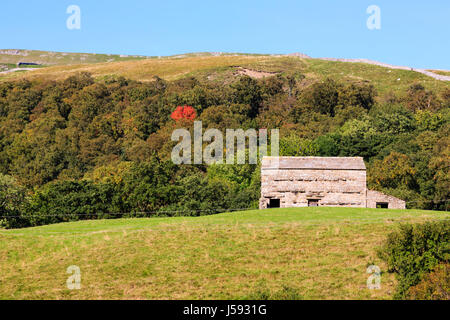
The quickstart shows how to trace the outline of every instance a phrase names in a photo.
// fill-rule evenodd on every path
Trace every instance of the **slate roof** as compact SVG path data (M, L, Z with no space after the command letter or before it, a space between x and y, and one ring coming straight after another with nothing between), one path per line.
M307 169L330 170L367 170L362 157L267 157L263 157L261 166L262 170L279 169ZM276 161L278 158L279 164L277 167Z

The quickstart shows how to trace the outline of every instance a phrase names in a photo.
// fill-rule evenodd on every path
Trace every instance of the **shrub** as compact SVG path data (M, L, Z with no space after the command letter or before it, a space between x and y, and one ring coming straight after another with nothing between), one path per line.
M394 298L397 299L405 299L409 288L418 284L426 273L432 271L435 266L443 262L448 263L449 259L449 253L450 221L446 220L437 222L429 222L422 224L417 224L413 225L409 224L401 225L399 230L388 235L387 240L378 253L380 257L387 262L389 272L395 273L398 281L398 286Z
M410 288L408 292L407 298L415 300L450 300L450 264L439 264L431 273L425 275L422 280L419 284Z
M412 85L408 88L406 97L404 99L407 107L412 111L423 110L438 110L440 107L440 102L433 91L427 90L422 84L417 83Z

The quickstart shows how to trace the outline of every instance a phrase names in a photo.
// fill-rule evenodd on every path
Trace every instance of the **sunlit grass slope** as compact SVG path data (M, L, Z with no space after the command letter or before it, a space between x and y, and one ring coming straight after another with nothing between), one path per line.
M0 299L253 299L282 292L287 288L296 298L311 299L389 299L396 285L392 274L382 273L381 290L369 290L366 285L368 265L375 264L385 271L385 265L376 255L376 249L390 232L403 222L421 222L434 219L449 219L449 213L413 210L354 209L344 208L300 208L226 213L213 216L89 221L46 226L27 229L0 231ZM80 290L67 290L67 268L72 265L80 266L82 279Z
M64 79L78 72L89 72L99 79L114 76L123 76L130 79L142 81L153 81L155 75L167 80L172 80L190 76L195 76L213 81L217 80L223 83L236 77L238 68L248 68L256 71L280 73L302 72L306 77L304 84L328 77L340 80L355 81L367 81L374 85L380 95L389 91L398 92L404 92L412 83L421 83L428 89L432 89L437 93L448 87L450 83L443 81L439 81L417 72L404 70L395 70L363 63L350 63L330 61L315 59L302 59L297 57L253 55L226 55L220 56L198 55L184 55L180 57L168 57L138 60L102 63L92 63L72 65L64 65L42 68L24 73L13 73L0 75L0 80L37 79L49 79L53 80Z
M0 49L0 63L16 64L20 62L32 62L44 65L65 65L72 64L93 63L121 61L133 60L147 58L142 56L118 55L106 54L84 53L71 53L57 52L33 50L7 49Z

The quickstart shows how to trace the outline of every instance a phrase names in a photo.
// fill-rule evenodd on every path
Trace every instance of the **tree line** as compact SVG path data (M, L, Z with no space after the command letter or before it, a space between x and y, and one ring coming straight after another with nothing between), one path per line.
M0 82L0 220L5 227L18 227L89 218L112 218L121 216L207 214L230 208L257 208L260 186L258 165L216 165L176 166L170 160L172 148L171 134L175 128L192 128L194 119L202 121L204 130L209 128L226 129L280 129L280 156L363 156L368 167L368 183L370 188L382 191L409 201L408 207L441 210L445 209L444 199L448 199L450 187L448 171L450 155L449 131L450 88L437 93L415 83L405 91L378 96L372 83L363 81L339 81L329 78L311 83L301 74L282 74L263 79L254 79L247 76L236 77L233 81L213 82L191 77L173 81L167 81L157 77L151 82L145 83L118 77L95 79L88 73L81 73L60 81L45 80Z

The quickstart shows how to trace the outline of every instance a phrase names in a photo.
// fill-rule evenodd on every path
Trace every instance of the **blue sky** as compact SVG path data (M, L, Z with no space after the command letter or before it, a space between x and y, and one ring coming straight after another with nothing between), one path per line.
M302 52L314 57L366 58L388 63L423 68L450 69L450 1L446 0L392 0L388 1L382 0L270 0L211 0L207 1L189 0L128 0L124 1L90 0L3 0L0 9L0 48L48 50L54 51L154 55L169 55L182 53L206 51L260 53L283 53ZM81 30L67 30L66 21L69 16L66 12L67 7L72 4L81 7ZM369 30L365 24L370 15L365 12L369 5L378 5L381 10L381 30Z

